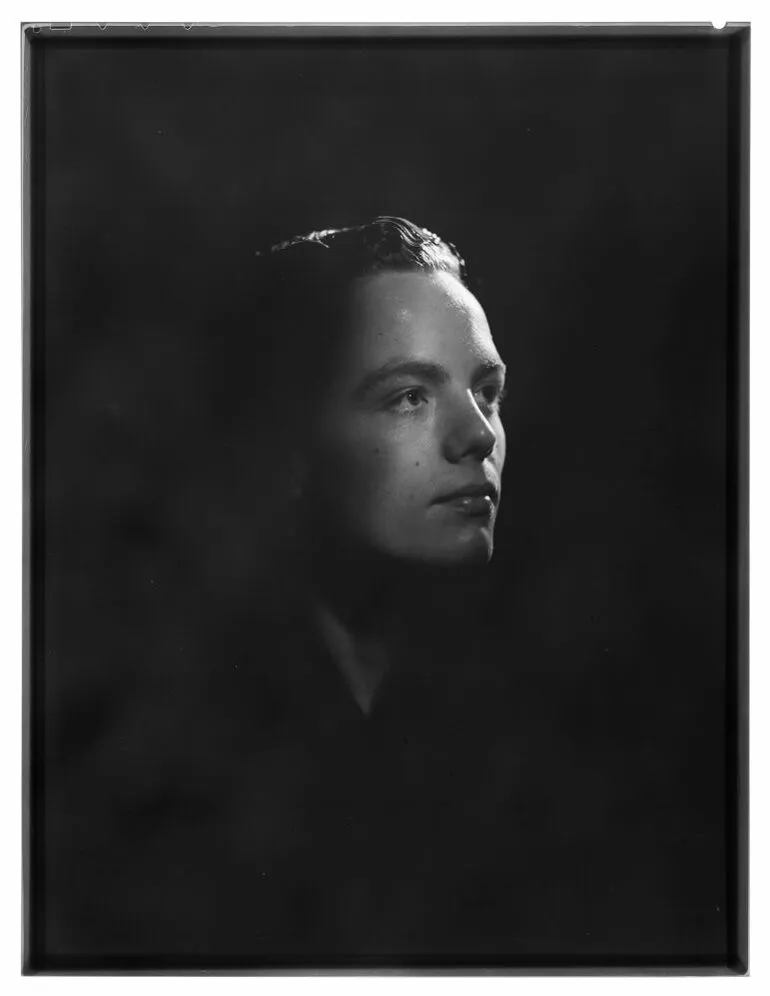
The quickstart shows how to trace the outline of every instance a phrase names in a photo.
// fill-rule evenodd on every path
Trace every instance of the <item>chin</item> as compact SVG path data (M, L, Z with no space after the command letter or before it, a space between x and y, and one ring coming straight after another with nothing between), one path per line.
M411 559L436 567L484 567L490 562L493 552L493 543L491 537L477 536L468 539L438 546L433 548L413 552Z
M387 562L431 569L473 568L486 566L490 561L493 553L493 530L489 526L477 527L451 531L412 530L409 535L395 535L359 537L356 546Z
M481 546L456 552L448 562L453 565L458 566L481 567L485 566L491 561L493 550L492 545Z

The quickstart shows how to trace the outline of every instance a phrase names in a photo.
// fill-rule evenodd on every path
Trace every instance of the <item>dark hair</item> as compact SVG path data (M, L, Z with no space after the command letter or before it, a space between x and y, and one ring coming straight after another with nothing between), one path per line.
M237 555L246 569L254 571L253 586L243 585L243 591L259 590L265 614L275 613L295 579L295 552L303 550L301 503L286 500L294 492L294 459L309 442L317 404L337 361L341 339L348 328L351 283L357 278L386 271L446 271L468 287L465 263L453 244L404 218L381 216L358 226L306 232L257 252L244 232L223 263L219 246L212 247L212 280L221 279L221 288L209 292L217 304L210 330L216 346L209 354L217 387L211 400L219 431L215 438L219 484L235 504L227 519L238 523ZM238 606L240 587L227 589L227 599Z
M372 221L358 226L314 231L277 243L265 252L258 252L257 256L266 256L293 263L301 260L311 268L317 265L325 270L334 269L340 278L348 280L385 270L406 270L447 271L467 285L466 265L455 246L434 233L403 218L392 216L378 216ZM319 258L316 246L331 252L332 259Z
M350 284L358 278L386 271L445 271L468 287L466 264L455 246L429 230L401 217L381 216L358 226L312 231L283 241L257 253L251 293L255 308L254 323L259 354L265 366L265 380L269 381L268 393L280 404L274 390L281 391L290 369L294 395L291 415L301 425L310 415L334 363L342 329L346 329Z

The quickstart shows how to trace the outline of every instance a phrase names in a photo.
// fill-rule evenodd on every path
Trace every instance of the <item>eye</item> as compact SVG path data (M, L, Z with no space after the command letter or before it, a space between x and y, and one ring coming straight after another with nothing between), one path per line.
M491 382L478 387L475 393L481 408L491 412L498 411L506 395L505 387L502 384Z
M401 392L387 401L386 406L387 409L398 414L408 414L417 410L428 401L427 394L423 388L411 388Z

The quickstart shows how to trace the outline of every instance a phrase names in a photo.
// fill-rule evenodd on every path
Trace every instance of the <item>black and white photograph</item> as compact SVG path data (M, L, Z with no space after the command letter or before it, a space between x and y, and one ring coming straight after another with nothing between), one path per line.
M747 973L748 464L748 24L709 25L28 25L22 26L25 217L25 842L24 973L371 972L742 974Z

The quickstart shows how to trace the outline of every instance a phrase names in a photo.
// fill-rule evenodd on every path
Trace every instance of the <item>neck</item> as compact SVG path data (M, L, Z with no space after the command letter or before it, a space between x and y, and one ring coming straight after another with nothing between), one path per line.
M430 667L433 662L431 652L454 641L453 628L459 634L461 625L469 620L478 587L478 572L394 560L359 550L343 549L338 545L331 551L316 550L308 565L313 598L322 604L335 632L329 633L328 618L325 628L354 673L345 675L362 707L368 711L361 699L371 703L382 681L391 671Z

